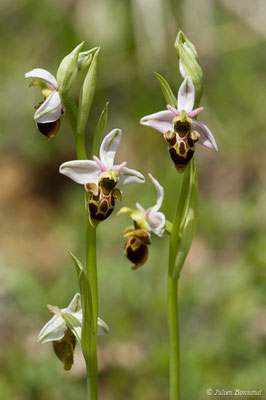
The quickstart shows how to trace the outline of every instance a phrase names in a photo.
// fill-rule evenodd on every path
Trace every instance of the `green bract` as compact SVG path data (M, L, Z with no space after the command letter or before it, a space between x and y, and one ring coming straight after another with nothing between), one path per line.
M94 97L96 80L97 61L100 48L97 48L94 54L91 62L80 93L79 102L78 114L77 129L78 134L83 134L88 118L93 98Z

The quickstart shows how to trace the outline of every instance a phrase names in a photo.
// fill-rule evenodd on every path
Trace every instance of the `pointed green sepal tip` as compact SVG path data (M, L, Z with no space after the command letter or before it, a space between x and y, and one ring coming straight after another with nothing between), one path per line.
M192 42L188 39L184 33L180 30L177 35L174 45L175 48L177 53L178 57L180 57L179 47L182 43L184 45L194 58L199 62L198 55L196 48Z
M186 36L182 31L179 31L176 38L174 46L179 60L179 69L182 76L184 78L189 75L192 78L195 89L195 103L194 107L198 106L202 95L203 87L203 83L202 81L203 77L202 70L200 66L197 51L194 45Z
M97 50L98 52L99 47L95 47L87 51L81 52L79 53L78 58L78 68L79 70L83 70L89 67L93 58L93 54L94 55Z
M62 61L59 66L57 73L57 80L59 87L59 91L62 96L66 95L70 89L73 83L76 78L78 70L78 59L80 51L82 48L85 42L81 42L79 45L74 48L72 52L67 55Z

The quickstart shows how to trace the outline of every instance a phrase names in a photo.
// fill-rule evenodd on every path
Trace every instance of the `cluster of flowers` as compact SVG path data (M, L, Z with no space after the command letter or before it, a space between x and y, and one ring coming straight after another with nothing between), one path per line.
M126 167L126 161L116 166L113 162L123 133L120 129L113 129L103 140L100 149L99 158L95 155L92 160L76 160L63 163L60 167L59 171L77 183L85 186L85 190L90 194L88 205L90 224L96 228L99 223L109 217L114 209L116 199L121 200L121 187L131 183L145 183L145 177L137 171ZM187 75L179 89L177 99L177 109L169 105L166 110L143 117L139 123L153 128L163 134L167 142L170 155L178 172L182 173L193 156L196 142L212 150L217 151L217 146L214 138L207 126L193 118L202 111L203 107L193 110L195 99L195 89L191 78ZM118 214L128 212L134 223L134 227L130 227L125 230L126 243L125 248L125 253L128 259L134 263L133 270L146 263L148 255L148 246L151 242L150 237L151 231L161 237L165 230L165 215L159 211L163 201L164 192L162 187L156 179L150 174L150 178L155 186L158 196L156 205L145 210L137 203L136 210L123 207ZM46 70L38 68L25 74L26 78L33 78L32 86L40 86L44 97L44 102L37 106L34 118L40 131L50 139L59 129L61 116L65 111L58 89L58 83L55 77Z
M109 217L114 209L116 200L121 201L121 188L132 183L145 183L145 178L141 173L126 166L126 162L115 165L115 156L121 140L122 134L121 129L114 129L105 136L100 147L99 156L94 155L93 160L74 160L63 163L60 167L59 172L67 176L75 182L84 186L89 195L88 206L88 214L91 225L96 228L100 222ZM182 173L193 156L196 142L212 150L217 151L215 140L210 130L204 124L193 119L203 108L193 110L195 99L195 89L191 78L186 76L178 91L177 104L177 109L169 105L165 110L143 117L140 122L144 125L149 126L162 133L167 143L170 155L178 172ZM155 205L145 210L138 202L135 210L123 206L117 214L128 213L133 221L134 225L125 229L125 255L134 264L132 269L136 269L145 263L148 257L148 247L151 243L151 232L160 237L164 234L166 227L165 215L159 211L163 203L164 193L163 188L153 176L148 174L155 187L157 194L157 200ZM56 355L62 360L65 369L70 369L73 362L73 356L76 340L80 341L81 337L82 318L81 295L77 293L67 308L61 309L56 307L48 306L49 310L54 314L53 318L44 326L39 335L39 342L52 341ZM39 86L44 97L44 101L35 107L34 119L40 132L50 140L59 130L61 116L66 112L60 94L60 86L56 78L46 70L38 68L25 74L26 78L32 78L31 86ZM108 326L98 317L98 334L108 333Z

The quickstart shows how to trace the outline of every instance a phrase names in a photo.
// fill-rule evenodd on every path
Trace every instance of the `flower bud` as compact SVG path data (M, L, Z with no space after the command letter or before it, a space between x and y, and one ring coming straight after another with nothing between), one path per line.
M202 94L203 89L202 80L202 71L200 66L197 52L195 46L188 39L182 31L179 31L174 45L179 59L179 66L180 72L183 77L189 76L192 78L195 89L195 102L196 108L200 101Z
M82 42L69 54L64 58L59 66L57 73L57 80L59 87L59 91L61 95L66 95L70 89L76 77L78 70L78 58L80 50L85 42Z
M53 341L53 348L56 355L59 358L63 365L63 367L66 371L70 370L73 364L74 360L74 351L76 343L76 338L72 331L68 328L65 333L64 337L63 338L59 340Z
M92 102L94 97L96 81L97 63L100 48L97 48L93 55L93 57L91 61L85 78L83 84L82 88L80 92L79 103L78 115L77 128L77 133L83 133L88 119Z
M131 268L134 270L138 269L141 266L147 261L148 255L148 245L151 244L150 238L150 234L146 231L141 229L138 229L133 231L126 234L127 240L125 244L124 252L129 261L130 261L135 265Z
M96 47L87 51L81 52L80 52L78 56L78 70L83 70L89 67L91 63L94 54L98 49L98 47Z

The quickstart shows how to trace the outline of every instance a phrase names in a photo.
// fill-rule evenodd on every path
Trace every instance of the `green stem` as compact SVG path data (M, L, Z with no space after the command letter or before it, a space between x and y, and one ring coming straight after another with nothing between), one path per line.
M93 312L94 330L97 334L97 329L98 307L98 291L97 266L96 243L96 229L91 226L88 218L87 225L87 251L86 255L87 261L86 266L87 264L87 274L89 278L91 288L92 306Z
M85 147L84 138L84 134L79 134L77 131L77 119L78 109L76 104L70 97L66 96L61 96L65 107L74 136L76 153L77 154L77 158L81 160L87 159L87 155Z
M180 400L180 362L179 339L179 334L178 311L178 278L173 278L169 272L168 279L168 321L169 327L170 349L169 361L170 371L170 400Z
M89 343L89 350L88 354L83 353L86 364L87 380L87 399L90 400L98 400L98 371L97 350L97 335L93 334Z
M87 225L86 236L86 275L89 281L90 290L81 295L85 297L83 300L83 319L82 342L82 350L86 364L87 378L87 400L98 400L98 373L97 350L97 330L98 308L98 292L97 269L96 238L96 229L92 228L89 222L88 213L88 193L85 193L86 225ZM63 98L63 100L74 136L76 152L78 160L87 159L87 155L84 140L84 134L77 133L77 106L69 97Z
M98 400L98 374L97 351L97 330L98 308L98 290L97 267L96 242L96 229L91 226L87 216L87 238L86 259L86 263L87 275L89 279L90 287L91 291L92 315L91 325L90 329L88 333L88 339L90 344L88 348L88 353L86 358L87 376L88 400ZM88 204L88 196L86 196L86 204Z

